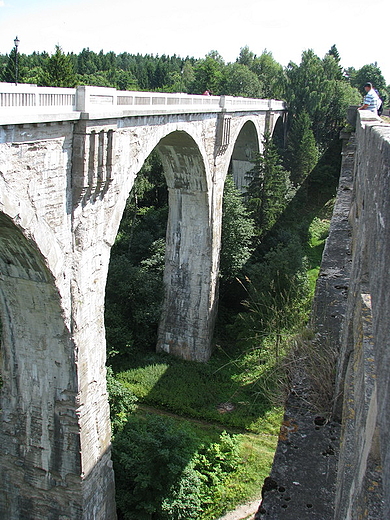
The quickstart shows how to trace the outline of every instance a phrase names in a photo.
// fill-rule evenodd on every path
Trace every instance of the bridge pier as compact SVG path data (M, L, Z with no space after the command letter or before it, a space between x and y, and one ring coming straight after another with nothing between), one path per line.
M211 354L212 347L211 343L216 312L219 243L213 243L213 227L219 223L210 217L213 194L208 185L207 165L196 143L185 132L176 132L166 137L159 143L158 148L163 164L169 191L169 212L166 239L166 256L164 276L165 294L158 335L157 351L163 351L188 360L207 361Z
M107 482L113 481L109 450L109 428L101 441L107 448L93 467L87 469L83 459L88 447L84 437L90 435L87 428L83 429L80 402L77 348L71 333L64 320L63 310L55 282L38 250L23 235L10 218L0 213L0 269L1 273L0 306L2 318L1 355L2 390L1 411L3 420L0 435L1 462L0 469L0 517L9 520L43 520L52 519L86 520L91 518L104 520L116 518L112 492L111 511L108 516L107 499L101 488L107 488ZM108 419L108 407L105 397L102 402ZM88 412L90 420L99 415Z

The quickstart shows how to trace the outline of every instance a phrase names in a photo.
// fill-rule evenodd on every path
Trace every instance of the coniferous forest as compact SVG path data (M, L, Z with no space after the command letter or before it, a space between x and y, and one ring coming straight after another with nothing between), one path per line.
M289 112L287 132L263 135L263 146L247 176L246 192L238 193L230 173L227 177L224 191L218 320L213 341L215 352L208 363L188 362L154 352L163 292L162 282L168 202L164 172L157 153L152 152L142 168L131 191L112 252L106 290L105 320L107 344L107 376L113 435L113 456L117 493L118 518L129 520L214 520L246 500L260 496L261 483L269 473L278 434L293 359L303 362L300 345L310 343L309 313L336 192L341 160L340 130L345 127L347 106L361 104L364 83L371 81L387 106L390 92L377 64L368 64L358 70L341 67L336 45L322 58L309 49L302 53L301 62L282 67L268 50L257 56L245 46L234 63L226 63L216 50L201 59L92 51L87 48L78 54L64 54L58 45L53 53L19 54L19 82L48 86L72 87L85 84L128 90L200 93L207 89L213 94L286 100ZM0 56L0 81L15 82L15 50ZM327 414L326 399L311 404Z

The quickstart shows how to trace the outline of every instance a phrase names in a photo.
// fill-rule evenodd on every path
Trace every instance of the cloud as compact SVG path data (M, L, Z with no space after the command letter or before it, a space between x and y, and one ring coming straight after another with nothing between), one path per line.
M0 0L0 7L4 7L5 5L5 4L4 0Z

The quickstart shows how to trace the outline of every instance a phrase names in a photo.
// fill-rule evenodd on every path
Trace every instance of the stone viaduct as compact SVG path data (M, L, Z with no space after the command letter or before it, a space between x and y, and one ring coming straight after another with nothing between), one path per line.
M91 87L72 89L43 88L26 85L0 84L0 296L1 338L0 517L9 520L115 520L114 484L110 453L110 424L105 378L104 296L110 253L134 179L152 150L156 148L162 159L169 192L169 213L166 238L165 297L158 338L158 349L187 359L208 360L216 308L223 187L229 164L239 187L254 152L260 150L262 134L284 120L285 106L280 101L116 91L112 89Z

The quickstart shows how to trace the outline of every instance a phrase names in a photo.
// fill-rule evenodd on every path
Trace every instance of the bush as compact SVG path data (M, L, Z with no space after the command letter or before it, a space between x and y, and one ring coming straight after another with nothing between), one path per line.
M235 437L225 431L221 434L219 443L213 443L205 449L199 451L196 458L196 469L207 478L207 482L210 488L217 485L226 478L227 474L237 470L240 460L238 447L238 443Z
M131 416L121 432L116 437L113 444L113 457L116 479L117 503L125 520L149 520L193 518L198 506L193 504L193 495L199 495L198 489L194 486L200 486L200 480L191 468L190 462L195 449L195 440L193 435L171 419L166 417L148 415L144 417ZM185 491L192 484L192 495L187 495Z
M107 389L109 396L110 411L111 423L114 434L127 419L128 414L134 411L136 407L137 398L128 388L115 378L113 371L111 367L107 367Z

